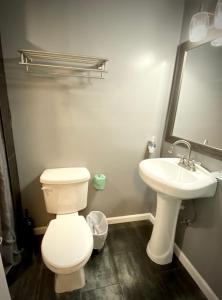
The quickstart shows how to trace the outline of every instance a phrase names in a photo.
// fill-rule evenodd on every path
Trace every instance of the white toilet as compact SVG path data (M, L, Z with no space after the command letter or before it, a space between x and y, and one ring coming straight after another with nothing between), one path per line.
M90 172L85 168L59 168L57 169L48 169L43 172L40 178L42 185L47 212L56 214L56 218L50 222L42 241L41 250L44 263L51 271L55 273L55 290L57 294L82 288L85 284L84 267L91 255L93 247L93 237L89 226L84 217L78 215L78 211L84 209L87 205L88 182L90 178Z

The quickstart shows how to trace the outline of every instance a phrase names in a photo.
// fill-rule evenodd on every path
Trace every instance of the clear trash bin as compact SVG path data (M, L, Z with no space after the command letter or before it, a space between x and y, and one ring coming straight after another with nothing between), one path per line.
M108 231L108 224L106 218L106 216L100 211L91 211L87 216L86 218L87 222L89 225L93 234L94 246L93 248L99 250L100 250L103 248L105 241L107 237Z

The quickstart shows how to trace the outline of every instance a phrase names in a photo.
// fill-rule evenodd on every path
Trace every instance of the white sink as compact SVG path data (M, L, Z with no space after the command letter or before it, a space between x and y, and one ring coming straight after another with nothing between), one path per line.
M207 170L200 166L196 165L196 171L190 171L178 165L179 159L177 158L157 158L153 159L147 159L142 161L139 166L139 171L140 175L144 182L157 192L165 194L169 196L178 198L183 199L191 199L205 197L209 197L213 196L216 190L217 181Z
M179 159L175 158L156 158L144 160L139 164L139 174L145 183L157 192L157 205L155 221L151 238L148 244L147 249L148 256L155 262L159 264L166 264L172 261L173 250L176 227L181 201L187 199L212 197L215 193L217 184L217 181L206 169L196 164L196 171L190 171L178 165Z

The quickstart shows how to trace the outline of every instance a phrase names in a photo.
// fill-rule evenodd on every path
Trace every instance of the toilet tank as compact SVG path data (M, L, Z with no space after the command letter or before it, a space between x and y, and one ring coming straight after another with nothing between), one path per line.
M88 182L90 178L90 172L85 168L57 168L55 169L48 169L44 171L40 177L40 181L42 185L42 188L47 212L54 214L63 214L77 212L83 209L87 206Z

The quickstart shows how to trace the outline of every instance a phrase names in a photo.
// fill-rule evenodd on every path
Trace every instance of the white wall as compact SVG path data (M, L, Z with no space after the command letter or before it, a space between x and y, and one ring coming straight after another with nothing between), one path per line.
M0 290L1 300L10 300L11 298L10 296L8 287L5 274L4 271L1 255L0 256Z
M160 145L171 81L182 16L183 0L138 0L113 1L103 0L77 0L63 1L57 0L37 1L36 0L4 1L1 18L3 52L5 60L9 99L12 116L13 129L22 195L23 205L30 210L37 226L46 224L51 216L46 214L38 177L45 168L76 166L86 166L92 174L103 171L107 176L107 186L104 192L97 192L90 187L87 211L98 209L104 211L107 216L114 216L147 212L151 207L155 194L148 190L138 175L138 164L145 156L147 142L153 135L157 136L158 145ZM109 73L103 81L90 81L71 78L47 78L35 77L25 73L18 63L18 48L39 49L105 57L109 58L108 69Z

